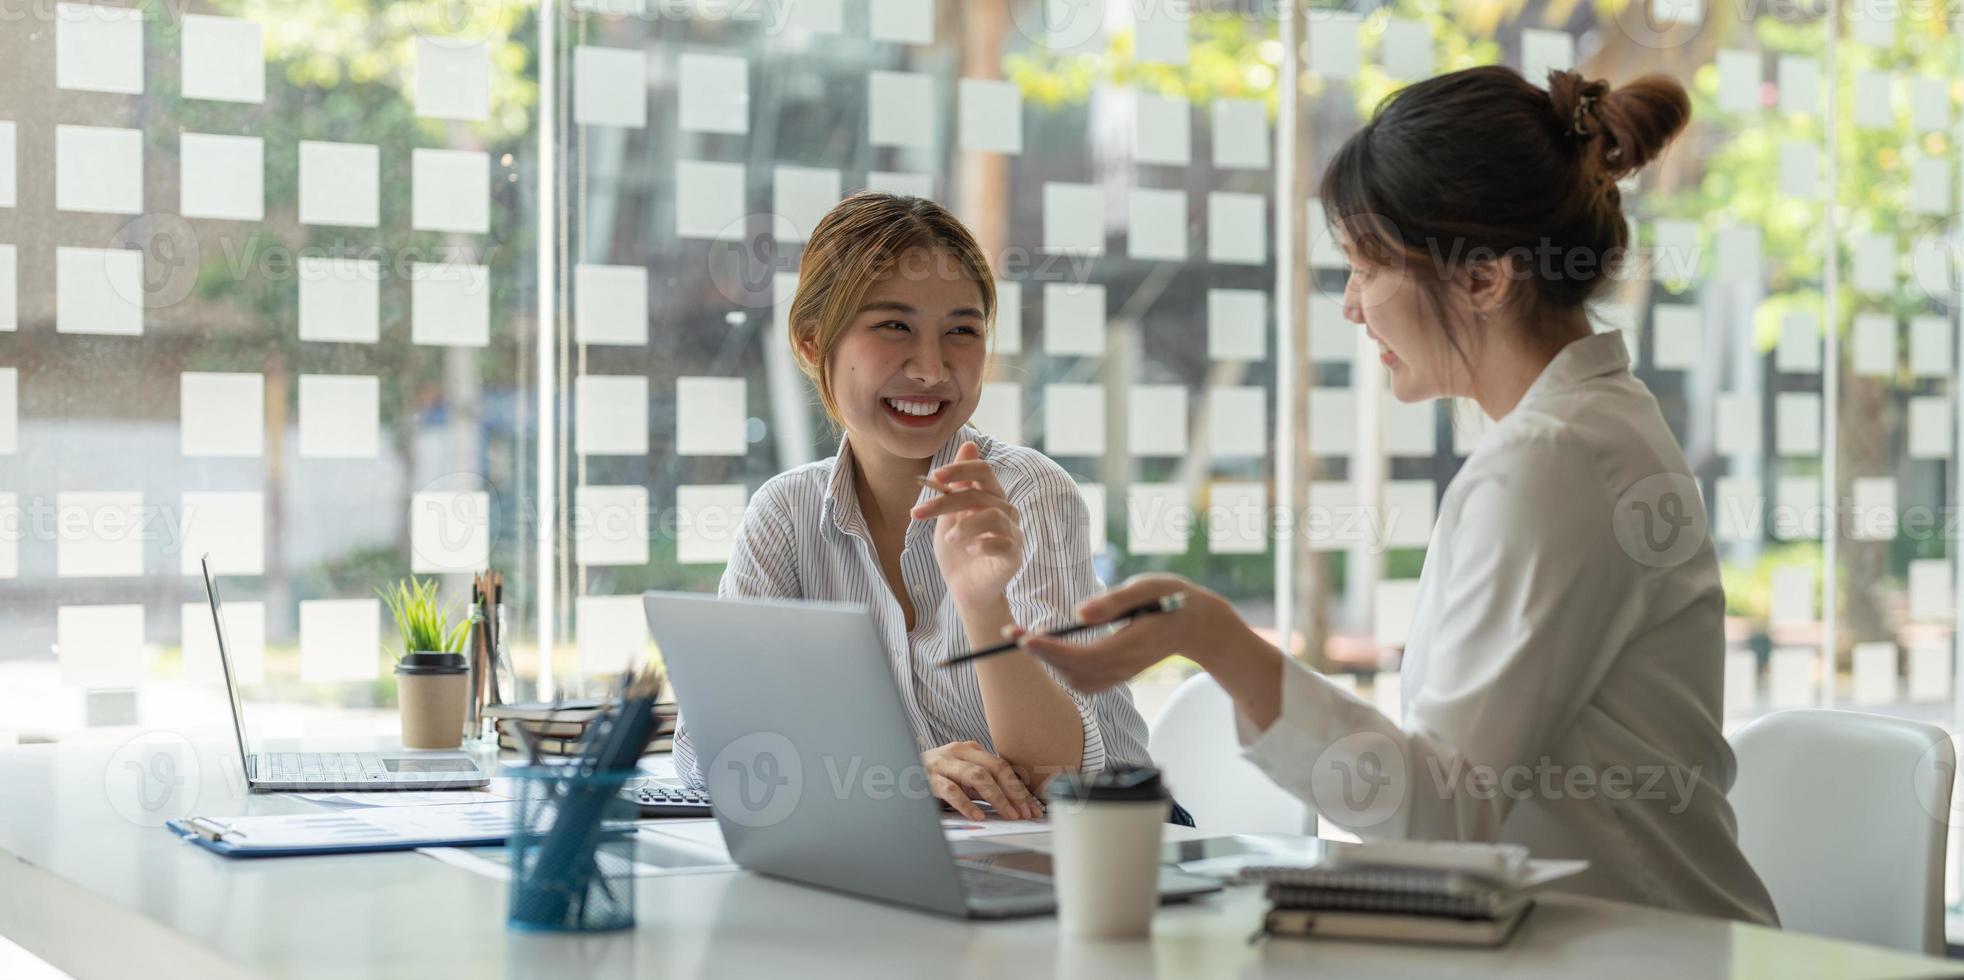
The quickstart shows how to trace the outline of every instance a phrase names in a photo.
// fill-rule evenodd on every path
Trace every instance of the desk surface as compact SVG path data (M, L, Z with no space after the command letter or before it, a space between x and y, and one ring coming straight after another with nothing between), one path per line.
M0 750L0 933L80 980L102 977L522 977L672 975L1135 977L1408 976L1442 973L1465 977L1908 977L1957 975L1961 965L1797 934L1586 899L1549 896L1507 948L1477 951L1285 940L1248 943L1264 909L1259 892L1243 888L1159 913L1151 942L1092 944L1060 942L1052 918L975 925L909 912L738 872L637 879L638 929L608 936L572 938L508 933L503 927L504 885L412 852L232 862L183 843L157 825L186 811L212 815L290 812L314 806L292 798L243 795L212 746L172 774L152 768L147 784L126 764L139 757L113 743L73 743Z

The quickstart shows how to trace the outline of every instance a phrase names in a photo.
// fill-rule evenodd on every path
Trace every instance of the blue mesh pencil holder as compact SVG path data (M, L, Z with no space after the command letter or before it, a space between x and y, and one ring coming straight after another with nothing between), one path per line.
M508 845L511 874L508 895L508 926L512 929L567 932L603 931L630 928L635 924L633 866L635 804L619 794L626 782L640 775L632 771L582 775L575 766L533 766L505 770L516 786L516 814Z

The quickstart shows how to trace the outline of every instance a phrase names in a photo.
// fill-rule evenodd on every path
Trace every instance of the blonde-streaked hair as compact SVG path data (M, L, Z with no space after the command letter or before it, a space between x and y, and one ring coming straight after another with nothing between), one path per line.
M917 250L946 250L959 261L980 292L985 338L993 338L997 298L990 263L971 233L946 207L922 198L865 191L850 196L829 211L810 235L800 262L798 283L788 316L788 339L802 371L814 382L827 415L838 425L843 422L831 389L830 356L854 318L873 282L893 273L903 257Z

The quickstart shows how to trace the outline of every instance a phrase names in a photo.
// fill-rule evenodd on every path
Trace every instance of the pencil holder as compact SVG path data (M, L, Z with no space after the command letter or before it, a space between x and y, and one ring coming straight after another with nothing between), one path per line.
M516 815L508 845L510 872L507 927L524 930L579 932L625 929L634 926L634 804L619 794L627 780L637 776L633 771L582 775L576 766L535 766L506 770L516 787Z

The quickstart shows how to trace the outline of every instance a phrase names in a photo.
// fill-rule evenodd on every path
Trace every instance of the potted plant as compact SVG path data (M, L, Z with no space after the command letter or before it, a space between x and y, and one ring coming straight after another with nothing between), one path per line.
M460 747L468 701L468 666L462 650L471 625L468 616L453 624L450 620L454 610L438 606L436 581L408 579L378 591L396 625L403 648L395 670L402 723L402 745L409 749L454 749Z

